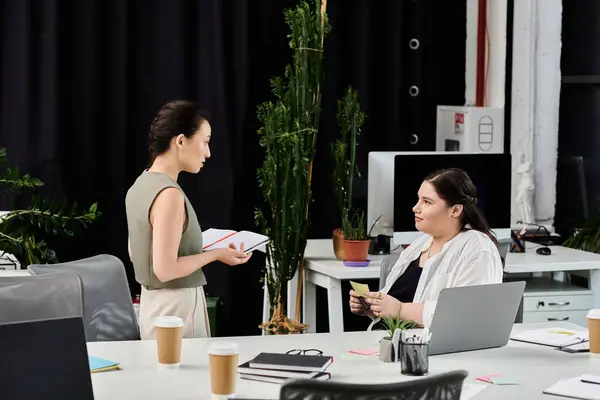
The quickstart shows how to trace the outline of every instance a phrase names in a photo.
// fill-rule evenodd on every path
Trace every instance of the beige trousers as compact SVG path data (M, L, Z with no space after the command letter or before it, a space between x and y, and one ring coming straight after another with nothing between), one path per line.
M140 335L142 340L155 339L155 333L153 325L154 320L159 316L176 316L182 318L184 322L184 327L183 338L197 338L210 337L210 328L204 291L202 287L175 289L163 289L149 290L142 286L139 315Z

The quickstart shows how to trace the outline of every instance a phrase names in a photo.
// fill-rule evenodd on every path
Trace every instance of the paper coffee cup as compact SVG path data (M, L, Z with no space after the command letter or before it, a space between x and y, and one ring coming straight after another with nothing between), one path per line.
M156 318L154 323L157 346L159 365L168 368L178 368L179 366L181 355L181 349L184 323L181 318L174 316L161 316Z
M600 354L600 309L593 309L589 311L587 316L588 320L589 342L590 348L590 352L596 354Z
M234 397L236 389L238 360L238 347L237 343L220 341L212 343L208 349L211 390L214 398L229 398Z

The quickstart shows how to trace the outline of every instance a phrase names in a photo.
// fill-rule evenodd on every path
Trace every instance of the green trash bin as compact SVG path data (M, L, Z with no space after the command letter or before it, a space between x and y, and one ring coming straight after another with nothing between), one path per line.
M220 304L220 297L212 296L206 296L206 303L209 320L210 329L212 338L218 336L217 327L217 322L218 308Z

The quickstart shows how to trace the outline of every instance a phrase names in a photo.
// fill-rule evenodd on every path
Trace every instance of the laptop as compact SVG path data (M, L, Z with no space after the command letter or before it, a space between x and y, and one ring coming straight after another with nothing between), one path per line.
M430 355L443 354L485 349L505 346L508 342L522 298L525 287L525 281L461 287L443 289L440 293L430 328L432 335L430 345Z
M67 318L0 324L0 355L2 359L0 366L0 396L1 400L32 399L59 400L69 399L94 400L84 327L82 318Z

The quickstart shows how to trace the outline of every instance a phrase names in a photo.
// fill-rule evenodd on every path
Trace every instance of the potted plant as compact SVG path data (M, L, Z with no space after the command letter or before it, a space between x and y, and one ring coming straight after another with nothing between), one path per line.
M597 215L583 223L580 228L575 229L563 243L563 246L578 249L595 253L600 253L600 212Z
M393 343L393 339L395 335L396 331L402 331L415 328L419 325L412 321L407 321L389 316L381 319L381 323L384 325L387 335L380 340L380 360L384 362L394 362L398 360L399 348L399 343ZM394 345L396 350L394 352Z
M258 173L258 182L264 198L264 206L255 211L255 219L258 226L269 239L266 248L267 260L264 279L270 302L270 319L259 326L269 334L299 333L305 330L306 326L289 318L286 311L287 286L301 265L307 240L309 221L309 206L311 202L311 176L320 116L323 79L323 40L330 28L320 0L315 0L312 7L305 1L300 2L296 7L285 11L285 20L290 29L289 44L293 52L292 64L286 66L284 77L278 77L271 80L275 100L263 103L258 109L258 117L262 125L258 132L260 145L264 151L264 162Z
M77 204L70 206L66 203L60 204L33 196L31 204L25 207L17 207L13 210L5 213L0 217L0 255L13 254L22 266L33 264L53 263L58 262L58 257L47 241L49 236L72 236L81 229L85 228L101 216L96 203L92 204L87 210L78 208ZM0 193L13 196L24 189L35 189L45 185L42 181L27 174L21 175L18 168L12 168L6 167L7 152L6 148L0 148L0 165L5 173L0 176Z
M356 165L356 151L358 144L357 139L366 116L361 110L358 94L352 87L348 87L343 98L337 104L337 117L340 130L339 138L331 146L331 152L334 163L333 181L335 194L342 225L348 220L348 214L352 209L353 187L354 175L360 177L360 173ZM344 251L344 232L343 227L333 230L333 240L334 252L338 260L346 259Z
M345 261L366 261L368 257L369 242L369 236L367 231L363 211L355 211L354 215L345 215L343 221L343 226L344 238L343 245Z

